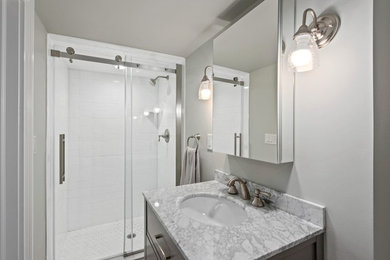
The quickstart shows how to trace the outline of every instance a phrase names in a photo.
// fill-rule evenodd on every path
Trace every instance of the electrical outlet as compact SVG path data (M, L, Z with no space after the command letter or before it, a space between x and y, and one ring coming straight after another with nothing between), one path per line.
M213 145L212 134L207 134L207 150L212 151L213 147Z
M277 137L276 134L265 134L264 141L265 144L271 144L276 145L277 141Z

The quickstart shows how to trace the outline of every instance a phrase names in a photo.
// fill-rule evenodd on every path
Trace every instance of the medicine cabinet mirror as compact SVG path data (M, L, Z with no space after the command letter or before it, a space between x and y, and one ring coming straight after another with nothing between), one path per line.
M293 42L294 26L294 1L282 0L265 0L258 5L214 39L213 44L214 53L213 78L213 151L241 157L273 163L284 163L293 161L294 80L294 74L288 67L288 54Z

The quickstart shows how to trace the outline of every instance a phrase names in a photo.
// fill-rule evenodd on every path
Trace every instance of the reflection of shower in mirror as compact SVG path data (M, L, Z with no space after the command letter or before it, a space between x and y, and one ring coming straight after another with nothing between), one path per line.
M169 75L163 76L159 75L161 76L157 76L157 77L153 79L154 78L150 79L150 84L154 86L156 85L157 81L159 78L163 78L167 80L169 80Z

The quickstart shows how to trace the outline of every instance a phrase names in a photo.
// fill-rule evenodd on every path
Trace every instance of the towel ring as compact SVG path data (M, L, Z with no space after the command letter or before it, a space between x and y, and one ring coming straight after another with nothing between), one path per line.
M189 147L189 143L190 139L195 139L196 143L196 150L199 146L200 134L194 134L196 135L189 136L187 139L187 147Z

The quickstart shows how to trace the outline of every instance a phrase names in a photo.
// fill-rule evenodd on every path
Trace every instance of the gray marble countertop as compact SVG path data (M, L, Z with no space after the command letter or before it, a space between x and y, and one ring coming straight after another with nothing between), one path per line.
M275 207L269 206L262 208L256 208L250 205L250 201L244 201L239 196L227 194L227 187L216 181L211 181L202 183L179 186L171 188L144 192L144 196L174 241L188 260L203 260L214 259L218 260L229 259L239 260L252 259L266 259L309 239L324 232L324 228ZM183 214L179 207L180 202L186 197L202 194L224 197L243 206L248 216L247 220L237 225L226 227L208 225L192 219Z

